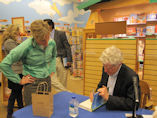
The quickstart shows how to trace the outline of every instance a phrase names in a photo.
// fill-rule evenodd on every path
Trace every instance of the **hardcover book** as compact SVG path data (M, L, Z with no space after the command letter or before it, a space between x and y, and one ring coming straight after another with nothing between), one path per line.
M157 20L157 14L155 13L149 13L151 14L147 14L147 21L153 21Z
M127 22L128 26L130 24L136 24L137 22L137 14L130 14L130 16L128 18Z
M98 92L94 94L93 102L92 103L90 99L88 99L84 101L79 104L79 107L88 111L92 112L99 108L107 102L100 96L99 97L99 93Z
M136 36L136 27L128 27L127 30L127 35L130 36Z
M155 34L155 26L147 26L146 29L146 34L149 35Z
M137 27L137 32L136 36L137 36L141 37L146 35L146 28L144 27Z

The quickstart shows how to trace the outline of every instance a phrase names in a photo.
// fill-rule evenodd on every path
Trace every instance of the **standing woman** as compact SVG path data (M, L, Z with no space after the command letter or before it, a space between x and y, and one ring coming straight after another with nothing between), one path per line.
M31 95L36 92L37 87L40 82L47 82L49 87L48 86L48 91L51 91L51 78L54 73L55 73L56 69L56 46L55 41L51 40L50 39L50 34L49 27L47 23L41 20L34 20L36 21L32 22L30 27L32 36L28 39L27 39L11 51L3 60L0 64L0 69L4 74L7 78L13 82L18 83L22 85L24 85L24 97L25 105L29 105L32 103L32 99ZM18 61L22 59L23 66L23 70L22 74L24 75L22 79L15 73L14 73L10 67L13 63Z
M19 27L15 25L10 25L4 32L2 37L3 41L3 45L5 54L6 57L10 52L11 50L18 46L20 42L19 37L20 39L20 37L19 33L20 35ZM7 118L11 118L13 113L13 111L15 100L17 100L18 106L19 109L23 107L22 90L22 88L23 86L19 84L13 82L9 80L8 81L8 88L12 89L11 90L11 93L9 98L8 101L7 114ZM11 67L13 71L17 74L19 74L20 78L22 78L22 62L20 61L13 63Z

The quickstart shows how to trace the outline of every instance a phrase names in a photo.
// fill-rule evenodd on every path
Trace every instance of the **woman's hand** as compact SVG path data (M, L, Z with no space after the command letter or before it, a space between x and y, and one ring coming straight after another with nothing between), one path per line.
M24 85L28 83L33 83L35 80L35 78L30 75L26 75L28 76L23 76L20 82L21 85Z
M52 78L55 73L53 71L50 75L50 78Z

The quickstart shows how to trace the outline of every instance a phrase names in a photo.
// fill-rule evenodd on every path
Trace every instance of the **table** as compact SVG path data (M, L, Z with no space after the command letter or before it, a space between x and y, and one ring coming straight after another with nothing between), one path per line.
M54 95L54 111L52 116L50 117L53 118L70 118L69 113L68 115L69 110L68 106L72 96L75 96L79 102L81 102L89 98L86 96L76 94L68 92L61 92L59 93ZM97 111L91 112L87 111L80 108L79 109L79 114L77 118L109 118L125 118L125 113L133 113L130 111L112 111L106 110L106 109L105 105L96 110ZM13 118L45 118L43 117L33 116L32 107L32 105L28 106L27 106L15 112L14 111ZM142 109L140 109L135 113L140 114L152 114L153 112L153 111Z

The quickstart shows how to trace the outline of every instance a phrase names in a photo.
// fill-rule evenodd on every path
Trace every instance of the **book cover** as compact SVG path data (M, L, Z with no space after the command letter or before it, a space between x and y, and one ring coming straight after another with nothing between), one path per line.
M94 98L92 104L92 109L93 111L100 107L104 104L106 103L104 99L100 96L99 97L99 92L98 92L94 94Z
M128 27L127 30L127 35L130 36L136 36L136 27Z
M106 103L106 102L100 95L99 97L99 93L98 92L94 94L93 102L92 103L90 99L88 99L80 103L79 106L81 108L89 111L92 112L94 111Z
M149 35L155 34L155 26L147 26L146 29L146 34Z
M155 34L157 34L157 25L155 25Z
M146 14L144 13L140 13L142 14L137 14L137 23L140 23L138 24L142 23L146 23Z
M149 13L151 14L147 14L147 21L153 21L157 20L157 13Z
M67 57L64 57L63 59L63 63L64 67L67 67Z
M137 22L137 14L130 14L129 18L128 16L127 24L136 24Z
M137 34L135 35L141 37L146 35L146 28L144 27L137 27L136 31L137 29Z

